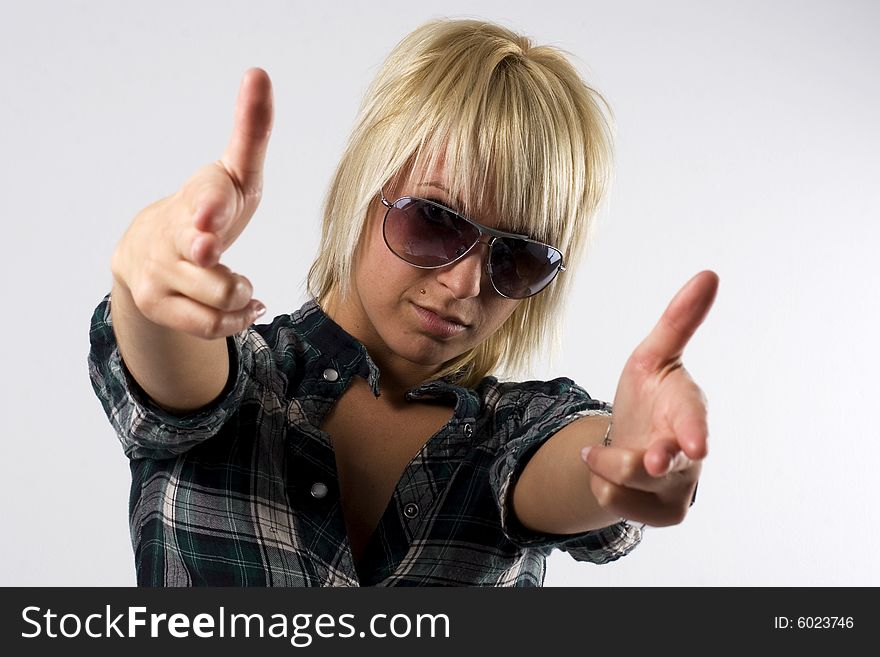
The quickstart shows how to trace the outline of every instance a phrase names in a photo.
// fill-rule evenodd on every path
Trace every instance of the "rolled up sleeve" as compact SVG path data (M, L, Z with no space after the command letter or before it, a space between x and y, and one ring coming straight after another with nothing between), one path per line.
M507 422L510 438L501 447L490 472L490 479L501 516L502 529L509 540L520 547L538 549L548 554L553 548L567 552L576 560L600 564L616 560L632 551L641 542L643 526L624 520L609 526L576 534L550 534L531 531L520 524L512 510L512 493L515 484L531 457L551 436L571 422L586 415L611 415L611 404L590 398L585 390L568 379L556 379L545 383L546 389L531 390L516 402L517 410Z
M110 294L107 294L92 314L90 330L90 348L87 360L92 386L122 445L124 453L130 458L169 458L184 453L196 445L214 436L238 409L248 384L248 372L253 370L253 350L247 346L249 339L247 330L226 338L230 365L228 382L220 395L208 406L186 414L174 414L158 406L139 385L127 368L123 360L113 331L110 310Z

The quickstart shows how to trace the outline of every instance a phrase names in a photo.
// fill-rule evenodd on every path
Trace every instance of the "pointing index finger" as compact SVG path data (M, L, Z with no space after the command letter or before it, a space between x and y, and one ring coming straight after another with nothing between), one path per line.
M259 68L252 68L245 71L238 94L233 131L226 150L220 160L236 181L246 197L260 193L262 188L263 166L273 122L273 98L271 80L266 72Z
M651 371L659 371L663 366L680 358L686 345L707 315L714 301L718 288L719 276L711 270L704 270L696 275L682 287L672 300L651 333L639 345L631 357Z

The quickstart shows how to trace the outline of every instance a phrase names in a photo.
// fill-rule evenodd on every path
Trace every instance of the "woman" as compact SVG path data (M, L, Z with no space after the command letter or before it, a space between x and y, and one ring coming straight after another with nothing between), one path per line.
M112 255L113 289L93 314L89 363L93 385L132 463L131 526L139 585L542 585L546 554L559 547L579 560L605 563L634 549L645 523L660 526L682 521L692 500L708 436L704 396L680 364L683 347L708 312L718 285L714 272L702 272L686 285L624 367L612 410L570 380L504 382L489 374L501 367L521 367L550 337L610 172L610 138L599 95L584 84L562 54L488 22L440 20L425 24L398 43L373 83L326 197L322 243L308 276L312 298L299 311L253 326L265 311L247 279L218 263L221 255L244 229L260 201L263 163L273 118L270 78L258 68L247 72L240 90L233 136L222 159L199 170L177 193L146 208L135 219Z

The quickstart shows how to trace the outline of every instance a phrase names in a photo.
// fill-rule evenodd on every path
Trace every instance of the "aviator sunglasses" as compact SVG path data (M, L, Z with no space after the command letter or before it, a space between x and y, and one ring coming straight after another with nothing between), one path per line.
M480 242L483 235L488 235L489 254L486 263L487 272L494 289L503 297L514 299L528 298L543 290L559 272L565 270L562 253L557 249L523 235L502 231L484 226L435 201L405 196L393 202L388 201L380 188L381 203L387 208L383 223L383 237L389 249L402 260L418 268L431 269L447 266L463 258Z

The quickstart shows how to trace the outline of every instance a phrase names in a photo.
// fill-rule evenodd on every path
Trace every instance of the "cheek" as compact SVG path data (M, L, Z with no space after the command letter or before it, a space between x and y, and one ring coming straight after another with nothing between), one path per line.
M503 324L516 310L522 302L521 300L514 300L506 299L504 303L501 313L501 324Z
M420 270L412 267L397 257L386 247L381 230L381 221L377 229L372 229L359 249L354 264L354 274L360 293L367 298L378 299L396 296L419 276Z
M366 226L357 249L353 263L355 277L362 283L372 280L381 279L384 270L382 262L383 255L379 247L384 247L380 223L377 229L377 222L374 217Z
M519 300L513 300L496 297L484 305L485 310L483 324L481 332L481 338L485 339L499 330L522 302Z

